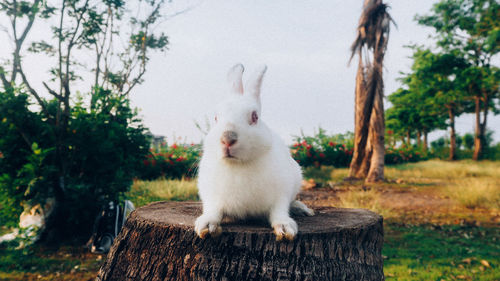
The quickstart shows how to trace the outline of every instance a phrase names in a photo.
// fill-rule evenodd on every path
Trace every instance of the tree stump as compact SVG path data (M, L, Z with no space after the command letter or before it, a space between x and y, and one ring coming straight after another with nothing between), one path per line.
M277 242L270 226L265 221L237 222L223 224L223 233L218 237L198 238L194 231L194 221L201 213L201 202L157 202L138 209L131 214L112 247L95 280L196 280L331 280L384 280L382 255L383 233L382 216L363 209L317 208L315 217L295 217L299 227L299 232L294 241L285 241Z

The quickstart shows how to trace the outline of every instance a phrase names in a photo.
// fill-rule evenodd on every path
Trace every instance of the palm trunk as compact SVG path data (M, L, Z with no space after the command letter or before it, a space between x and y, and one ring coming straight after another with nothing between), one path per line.
M450 121L450 149L449 160L456 160L456 142L455 125L455 121L454 119L455 117L453 109L450 107L448 110Z
M410 147L411 145L411 134L409 129L406 133L406 143L407 147Z
M371 129L369 129L368 135L368 139L366 145L364 149L364 156L362 160L362 162L358 171L356 175L356 178L365 178L368 174L370 168L373 151L372 138Z
M377 181L384 178L384 158L385 154L384 141L385 127L383 105L383 80L382 76L383 60L387 47L389 24L392 19L387 12L387 5L380 0L365 0L357 31L357 37L351 48L352 52L351 58L358 53L359 61L356 79L355 102L355 128L354 151L349 173L349 178L358 178L367 176L366 181ZM369 54L364 59L363 52L372 52L372 62L368 62Z
M362 61L362 55L359 51L359 60L358 69L356 77L355 100L355 127L354 146L353 157L351 161L349 173L349 178L362 178L367 175L363 171L362 167L365 157L368 138L368 134L370 115L373 102L373 98L367 95L365 75L364 67Z
M370 131L372 150L371 162L367 177L365 182L375 182L384 180L384 167L385 149L384 145L385 131L384 112L383 101L383 79L380 77L377 87L377 91L375 91L375 97L370 122ZM378 75L382 76L382 70L381 65L374 66L374 71L378 71Z

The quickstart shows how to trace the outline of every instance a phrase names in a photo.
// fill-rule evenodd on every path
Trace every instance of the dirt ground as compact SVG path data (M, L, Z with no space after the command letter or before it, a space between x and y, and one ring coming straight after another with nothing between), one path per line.
M311 188L301 191L298 198L309 206L355 207L370 209L383 215L386 221L410 224L463 224L479 226L498 226L500 222L500 211L483 208L467 208L450 198L439 194L432 186L424 187L411 187L395 183L385 183L368 186L357 184L344 183L342 184Z

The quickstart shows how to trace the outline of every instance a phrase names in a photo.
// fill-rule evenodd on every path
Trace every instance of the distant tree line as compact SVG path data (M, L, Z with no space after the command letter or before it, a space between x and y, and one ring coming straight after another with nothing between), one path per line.
M485 148L487 140L487 118L490 112L496 115L499 111L500 83L500 70L493 62L500 49L500 3L494 0L443 0L434 5L429 15L417 16L417 20L420 25L431 27L435 32L436 45L427 47L421 46L411 46L413 53L413 64L409 73L405 73L400 80L404 85L388 97L392 105L386 112L386 127L409 146L411 138L416 138L418 144L425 152L428 147L427 134L438 129L449 129L449 160L456 160L457 139L455 129L455 119L463 113L475 113L474 151L473 159L478 160L484 158Z

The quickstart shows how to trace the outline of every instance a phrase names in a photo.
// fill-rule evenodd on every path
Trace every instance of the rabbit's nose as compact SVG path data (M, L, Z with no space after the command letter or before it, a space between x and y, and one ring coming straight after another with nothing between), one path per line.
M229 147L233 145L237 142L237 133L233 131L225 131L222 136L221 139L221 143L227 147Z

